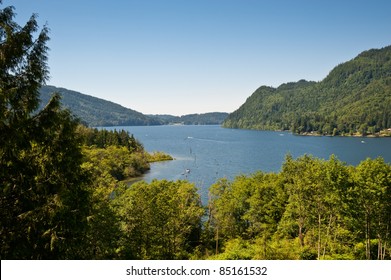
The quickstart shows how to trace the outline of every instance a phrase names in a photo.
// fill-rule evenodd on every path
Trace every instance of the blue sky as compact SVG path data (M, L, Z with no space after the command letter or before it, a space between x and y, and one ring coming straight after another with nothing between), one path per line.
M74 90L118 103L126 107L148 114L172 114L177 115L218 111L233 112L261 85L275 86L302 79L320 81L337 65L353 58L364 50L391 45L391 0L348 1L340 0L285 0L122 0L101 1L97 0L3 0L3 6L14 5L16 10L18 24L23 25L33 12L38 14L41 27L46 21L50 29L49 56L50 76L49 84Z

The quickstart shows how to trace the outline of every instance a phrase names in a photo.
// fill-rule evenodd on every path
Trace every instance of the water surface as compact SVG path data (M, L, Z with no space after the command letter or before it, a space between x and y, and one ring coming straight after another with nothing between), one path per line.
M217 179L225 177L231 179L240 174L250 174L259 170L266 172L279 172L286 155L291 154L294 158L307 154L311 154L317 157L328 159L333 153L340 160L352 165L356 165L361 161L367 158L383 157L387 162L391 163L391 138L330 137L293 136L290 132L259 131L247 130L227 129L216 126L141 126L137 127L114 127L118 129L124 129L132 134L141 141L147 151L163 151L174 157L174 161L155 163L151 164L151 171L142 176L144 180L149 181L155 179L167 179L171 180L186 179L195 183L200 190L203 200L207 199L207 192L210 185L215 183Z

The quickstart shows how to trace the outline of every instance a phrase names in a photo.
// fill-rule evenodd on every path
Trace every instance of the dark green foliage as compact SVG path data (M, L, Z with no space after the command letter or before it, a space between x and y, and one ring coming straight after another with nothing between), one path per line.
M224 123L224 127L272 130L289 130L301 134L312 133L328 135L377 134L381 131L391 127L391 46L376 50L372 50L364 52L352 60L335 67L323 81L316 83L302 80L296 83L284 84L276 88L262 86L254 92L241 107L230 115Z
M41 111L36 111L39 103L39 89L47 78L47 52L48 30L45 26L39 33L35 14L22 28L13 21L15 15L12 6L0 10L0 189L0 208L1 214L0 227L1 259L24 259L83 258L84 235L87 225L87 217L89 213L90 197L87 188L89 177L80 167L82 160L79 140L75 133L77 123L67 111L61 109L59 95L54 95Z
M128 126L151 125L158 125L162 124L160 121L133 110L124 107L115 103L94 97L82 94L78 92L52 86L43 86L40 90L41 108L49 100L52 93L57 92L62 96L62 105L69 110L85 124L92 127L103 126Z
M95 129L90 128L80 125L78 128L77 132L82 139L84 145L89 146L93 146L99 148L105 148L111 146L118 146L127 148L131 152L143 152L144 150L143 146L135 137L124 130L118 131L117 130Z

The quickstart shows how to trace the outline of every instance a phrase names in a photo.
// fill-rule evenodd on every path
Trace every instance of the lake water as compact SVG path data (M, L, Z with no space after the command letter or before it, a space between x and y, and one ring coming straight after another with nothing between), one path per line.
M320 158L328 159L334 153L340 160L352 165L356 165L361 161L367 158L383 157L387 162L391 163L391 138L326 137L297 136L287 132L260 131L248 130L226 129L219 126L139 126L137 127L114 127L118 129L124 129L134 135L144 146L147 151L163 151L174 157L174 161L155 163L151 165L151 171L144 175L143 179L149 182L154 179L166 179L170 180L185 179L195 183L199 189L203 201L207 200L208 188L220 178L232 179L236 176L242 174L250 174L259 170L267 172L279 172L286 156L289 152L294 158L306 154L310 154Z

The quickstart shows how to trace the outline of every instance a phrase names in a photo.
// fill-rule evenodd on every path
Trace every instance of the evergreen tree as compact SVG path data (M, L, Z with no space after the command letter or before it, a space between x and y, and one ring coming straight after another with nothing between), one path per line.
M44 109L37 112L39 100L39 89L48 78L47 53L48 29L45 25L39 32L36 15L32 15L24 26L19 26L14 20L15 13L13 7L4 7L0 12L0 190L0 209L1 213L0 224L0 259L39 259L82 258L84 233L87 226L87 216L89 212L89 193L87 189L88 175L81 169L82 157L79 142L75 132L78 123L73 118L69 112L61 109L59 95L54 95Z

